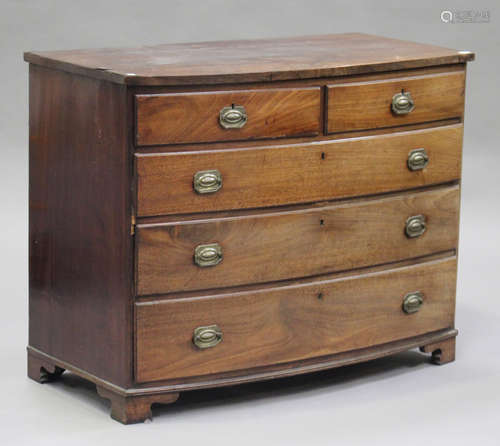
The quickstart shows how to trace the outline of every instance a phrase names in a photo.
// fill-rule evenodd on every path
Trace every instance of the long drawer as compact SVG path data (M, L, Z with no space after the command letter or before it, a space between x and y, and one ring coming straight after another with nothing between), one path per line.
M137 146L152 145L207 142L317 135L320 131L321 102L319 86L307 88L295 88L219 91L186 93L148 94L136 95L136 142Z
M454 186L426 191L362 200L276 212L236 214L227 217L177 221L138 225L136 234L137 294L144 295L206 289L303 277L407 259L456 248L458 236L459 187Z
M191 377L289 362L372 346L453 326L455 301L456 259L453 257L426 263L359 275L242 292L201 297L149 302L136 304L136 380L142 382Z
M327 126L328 133L355 131L397 126L455 118L461 119L463 114L465 87L465 71L457 71L448 73L359 82L355 82L332 85L328 85Z
M407 189L451 181L460 178L463 125L447 127L328 142L213 151L156 154L136 154L137 190L137 212L139 216L150 216L273 206L295 203L303 203Z

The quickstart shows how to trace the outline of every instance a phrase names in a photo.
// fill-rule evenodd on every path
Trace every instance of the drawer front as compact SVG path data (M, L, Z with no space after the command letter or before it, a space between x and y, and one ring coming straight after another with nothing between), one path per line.
M137 146L223 141L287 137L292 136L316 136L320 130L320 116L321 112L319 87L306 88L275 89L269 90L245 90L217 92L157 94L147 95L136 95L136 142Z
M465 73L461 71L451 73L365 82L340 84L328 86L328 121L327 128L329 133L345 132L397 126L455 118L461 118L463 114L465 87ZM410 102L399 96L402 91L410 96ZM413 110L409 110L413 101ZM398 109L398 114L393 108Z
M462 125L339 141L193 153L149 154L136 154L137 188L137 211L139 216L150 216L273 206L295 203L303 203L408 189L460 179L462 136ZM415 163L415 157L422 153L427 159L427 165Z
M156 224L138 224L136 233L137 265L137 294L144 295L214 288L303 277L385 263L453 249L457 246L459 197L458 185L448 188L347 203L282 212L252 213L227 217ZM422 226L418 220L407 219L421 215L427 228L421 236L410 237L405 234L407 224L416 236Z
M344 278L302 283L286 286L199 298L189 298L136 304L136 378L138 382L175 379L265 366L338 353L402 339L453 326L455 298L456 266L455 257L421 264ZM420 292L421 306L408 307L408 302L414 299L415 292ZM402 310L405 299L407 311L418 310L408 313ZM197 328L196 340L197 346L192 342Z

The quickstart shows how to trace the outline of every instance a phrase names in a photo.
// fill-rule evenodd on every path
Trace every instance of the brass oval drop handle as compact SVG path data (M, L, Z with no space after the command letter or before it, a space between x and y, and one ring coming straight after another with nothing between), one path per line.
M200 349L204 349L216 346L218 344L222 341L223 337L222 331L218 325L212 325L208 326L201 326L194 329L193 337L193 341L194 345Z
M214 193L221 189L222 185L222 177L221 173L217 170L207 170L196 172L193 179L193 186L195 191L199 194L203 194Z
M408 156L407 164L409 171L415 171L424 169L428 165L429 161L429 157L426 152L424 148L419 148L411 151Z
M196 246L194 253L194 261L197 266L201 267L205 267L214 266L221 262L223 258L221 246L217 243L212 243L210 244L204 244Z
M232 104L230 107L225 107L220 110L219 118L219 122L221 126L225 129L229 129L242 128L246 124L248 117L244 106L241 106Z
M391 108L393 112L398 115L404 115L410 113L414 108L414 102L411 96L410 92L401 91L400 93L397 93L393 96L392 101Z
M419 291L409 293L404 296L402 307L404 312L408 314L418 312L423 304L423 294Z
M415 238L421 236L425 232L427 228L425 216L421 215L410 216L406 221L405 228L405 233L408 238Z

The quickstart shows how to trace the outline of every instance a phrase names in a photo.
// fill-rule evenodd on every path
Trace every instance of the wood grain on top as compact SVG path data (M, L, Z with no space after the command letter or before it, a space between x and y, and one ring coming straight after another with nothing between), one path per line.
M252 82L327 77L468 62L475 57L472 52L463 52L436 46L355 33L288 38L171 44L133 48L117 48L30 52L24 53L24 59L31 63L116 82L134 85L165 85L214 84L238 82Z

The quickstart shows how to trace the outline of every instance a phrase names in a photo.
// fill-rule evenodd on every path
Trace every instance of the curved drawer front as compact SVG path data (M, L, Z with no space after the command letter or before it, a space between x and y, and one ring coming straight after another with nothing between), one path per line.
M314 136L320 132L320 87L294 88L222 91L213 91L198 93L177 93L136 95L136 144L140 146L170 144L244 140L298 136Z
M339 141L205 152L161 154L137 154L137 211L139 216L148 216L275 206L294 203L302 203L394 191L453 181L460 178L462 135L462 124L448 127ZM412 170L408 160L413 151L423 150L428 159L427 165L418 165ZM214 182L214 187L201 187L204 179ZM214 181L214 171L219 176Z
M358 200L321 207L312 207L284 212L258 213L254 212L222 218L138 225L136 234L137 262L137 294L143 295L206 289L303 277L379 264L411 258L456 248L458 231L459 187L454 186L432 190L367 200Z
M138 382L176 379L265 366L328 355L394 341L453 326L456 273L456 261L454 257L421 264L342 278L300 283L286 286L205 297L158 301L136 304L136 378ZM410 312L405 311L404 303L414 294L420 295L421 305Z
M463 114L465 86L465 71L394 79L347 83L328 86L328 133L346 132L398 126L456 118L460 119Z

